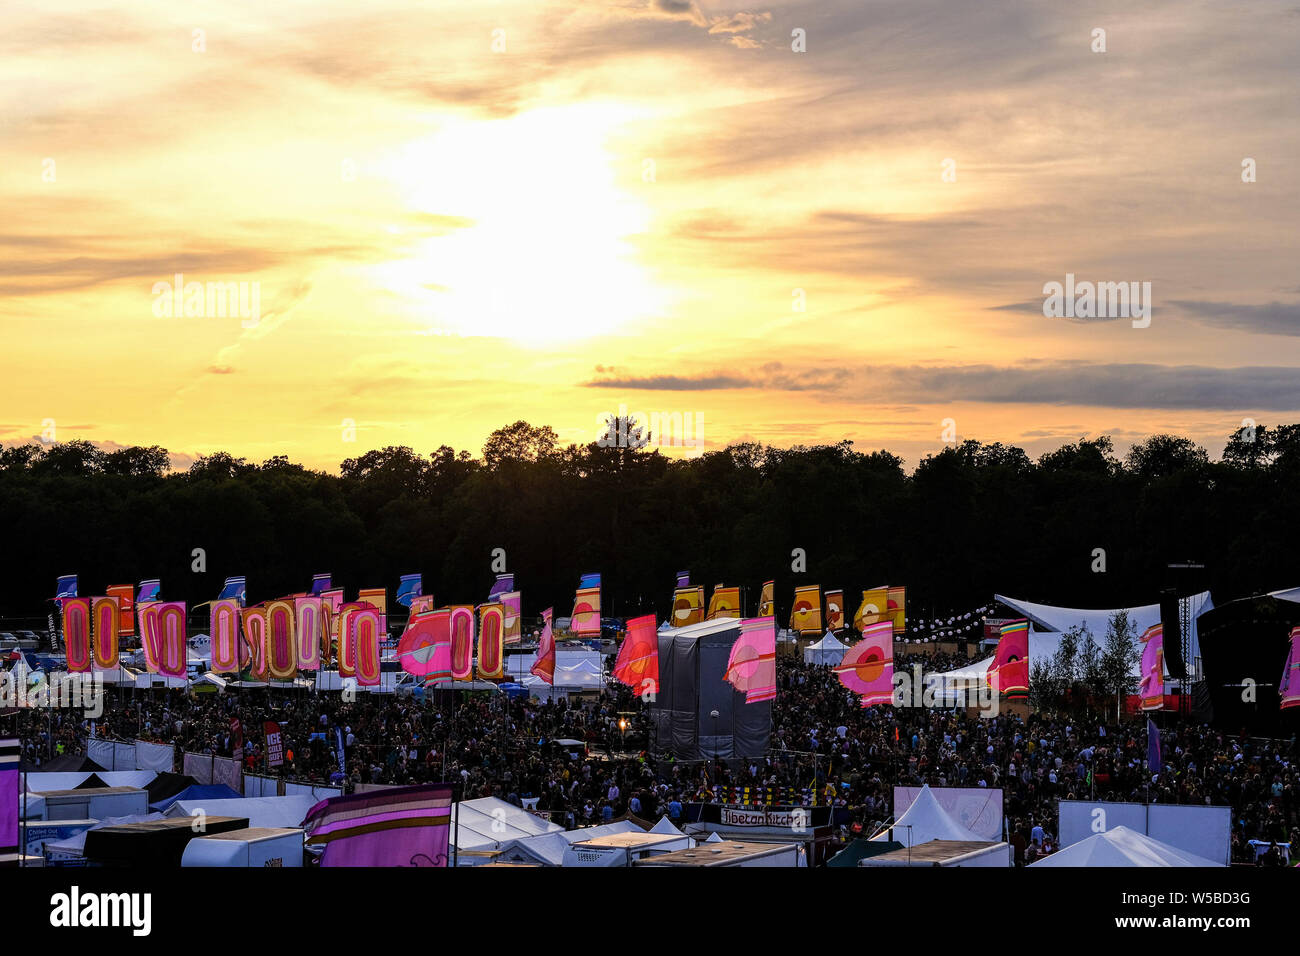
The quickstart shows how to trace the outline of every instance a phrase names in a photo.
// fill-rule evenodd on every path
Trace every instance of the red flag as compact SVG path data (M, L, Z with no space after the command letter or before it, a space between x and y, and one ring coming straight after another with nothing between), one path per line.
M556 651L552 628L552 622L553 608L547 608L542 614L544 624L540 640L537 660L530 669L530 673L540 677L548 684L553 685L554 672L556 664Z
M632 688L638 693L657 693L659 678L658 655L658 642L655 618L653 614L628 620L625 636L614 665L613 676L619 681Z

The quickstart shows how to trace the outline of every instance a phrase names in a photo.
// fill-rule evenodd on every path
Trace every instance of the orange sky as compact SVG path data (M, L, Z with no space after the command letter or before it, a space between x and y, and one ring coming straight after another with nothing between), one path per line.
M583 2L65 3L57 13L10 11L0 42L0 337L0 442L28 441L53 420L57 439L167 446L178 464L219 448L260 461L277 453L328 470L368 448L390 444L479 449L488 431L519 419L554 426L563 441L593 441L601 416L621 409L704 419L686 438L707 449L745 438L783 445L852 439L861 450L886 447L914 463L939 447L946 418L961 437L1015 442L1035 454L1086 435L1111 434L1119 447L1157 430L1186 434L1216 451L1242 420L1300 422L1297 146L1296 9L1201 2L1098 3L1083 9L1022 2ZM1152 283L1152 325L1044 318L1043 284L1078 278ZM158 315L156 289L181 272L188 281L257 284L257 322L229 315ZM1244 158L1255 159L1257 182L1241 182ZM1093 52L1093 28L1106 29L1106 52ZM806 32L806 53L791 50L793 30Z

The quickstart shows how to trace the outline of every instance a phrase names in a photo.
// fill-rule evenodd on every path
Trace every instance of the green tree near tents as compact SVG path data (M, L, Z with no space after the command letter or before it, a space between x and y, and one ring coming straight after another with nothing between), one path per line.
M1104 647L1099 662L1099 669L1105 691L1116 695L1116 715L1120 714L1123 698L1135 688L1136 681L1131 672L1132 665L1139 659L1136 629L1124 609L1115 613L1110 619Z

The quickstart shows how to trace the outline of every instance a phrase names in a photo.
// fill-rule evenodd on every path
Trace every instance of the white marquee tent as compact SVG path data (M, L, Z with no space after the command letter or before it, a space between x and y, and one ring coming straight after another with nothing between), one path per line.
M871 841L882 842L892 839L906 846L916 846L934 840L942 840L985 843L989 841L965 827L948 813L940 804L928 786L924 786L908 809L892 824L892 838L888 827L872 837Z
M804 661L808 664L828 666L839 666L849 646L838 640L832 632L828 631L821 640L808 646L804 651Z
M1111 829L1091 836L1033 863L1030 867L1223 867L1221 863L1183 851L1124 826L1116 826Z
M495 849L513 840L564 830L562 826L550 822L496 797L487 797L459 802L453 806L452 823L452 836L458 849L463 850Z

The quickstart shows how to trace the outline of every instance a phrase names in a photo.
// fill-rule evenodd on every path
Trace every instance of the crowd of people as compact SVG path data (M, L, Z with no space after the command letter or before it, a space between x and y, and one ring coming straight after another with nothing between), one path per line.
M895 785L1002 788L1008 838L1021 865L1054 851L1058 799L1230 805L1234 861L1255 862L1253 841L1300 844L1296 739L1256 739L1171 720L1162 733L1163 769L1147 771L1146 717L1051 713L982 717L956 709L878 706L863 709L830 668L780 657L768 752L762 758L686 761L658 751L649 713L638 698L614 685L600 695L542 701L495 694L432 691L424 698L362 694L351 702L339 694L254 690L198 695L177 691L110 691L104 713L94 721L72 711L32 711L19 718L26 756L33 767L52 755L85 753L89 737L171 743L180 751L238 757L246 770L350 788L362 783L403 784L443 780L458 782L462 798L495 796L519 805L536 800L536 809L569 828L597 824L628 814L640 819L681 818L687 803L731 801L735 788L784 788L841 809L845 837L871 834L892 816ZM284 763L268 769L261 731L263 721L277 721L282 733ZM926 670L951 669L968 661L953 654L917 657ZM344 760L340 766L337 744L342 737Z

